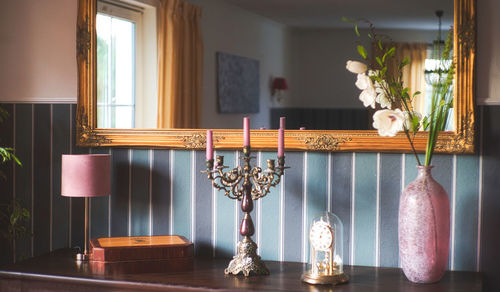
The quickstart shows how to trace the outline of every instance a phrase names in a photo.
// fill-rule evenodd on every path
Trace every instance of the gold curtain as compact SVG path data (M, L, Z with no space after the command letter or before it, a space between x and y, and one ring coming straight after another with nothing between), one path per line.
M428 43L396 43L391 45L396 47L396 51L394 56L388 63L388 71L393 73L394 77L400 62L406 58L410 60L409 64L403 68L403 73L402 77L404 86L410 88L411 94L420 90L421 94L417 96L413 102L413 109L423 114L425 107L425 78L424 74L425 68L425 61L427 53ZM375 54L380 55L377 45L373 43L372 50Z
M158 89L158 128L196 128L200 127L201 112L203 56L203 43L200 23L201 17L201 8L181 0L162 0L159 14L158 43L159 66L158 71L159 84Z

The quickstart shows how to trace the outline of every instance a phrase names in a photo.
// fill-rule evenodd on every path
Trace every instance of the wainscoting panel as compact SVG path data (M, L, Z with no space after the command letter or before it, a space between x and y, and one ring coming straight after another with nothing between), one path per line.
M39 255L49 250L53 244L51 234L52 216L53 216L51 204L52 178L52 171L53 171L51 159L52 151L52 127L51 123L52 119L52 106L48 104L36 104L34 110L34 151L33 155L34 159L33 172L34 170L33 193L33 231L34 251L34 255Z
M215 257L230 257L236 251L236 243L239 234L236 232L239 225L237 221L237 213L239 212L238 205L238 201L231 200L225 196L223 191L214 190L212 193L214 216L212 220L213 228L213 233L214 238L213 243L214 253ZM220 151L215 153L215 155L224 155L224 164L229 167L234 167L239 164L236 159L238 153L231 151ZM205 183L210 184L208 178Z
M240 238L238 230L242 216L238 202L225 197L223 192L213 189L208 178L199 171L205 168L204 151L97 148L89 149L76 147L74 131L75 104L3 104L11 114L11 119L0 126L1 145L14 145L24 167L14 166L10 163L2 166L9 179L0 183L2 204L14 197L19 198L32 213L32 220L29 225L34 237L16 241L16 256L33 256L58 248L83 245L83 199L60 197L61 153L112 153L112 196L91 199L91 237L173 234L183 235L194 242L196 253L201 256L231 257ZM256 228L255 238L259 245L259 252L265 260L307 261L309 256L308 228L312 218L322 211L331 210L344 222L344 259L346 264L378 266L398 266L397 222L400 191L416 177L415 157L408 154L293 152L286 155L288 169L280 185L266 197L257 201L252 215ZM491 190L491 182L484 181L483 174L499 166L484 162L480 154L464 156L458 155L435 155L433 162L436 166L433 175L449 192L452 211L452 233L450 247L450 270L477 270L480 265L481 246L488 246L481 239L482 189ZM218 151L216 155L224 155L226 165L233 167L239 164L240 151ZM12 260L13 250L2 240L0 253L1 265ZM257 152L255 163L266 166L266 159L275 158L276 152ZM485 135L495 135L486 130Z
M379 154L379 173L378 178L379 182L378 186L379 192L379 220L376 226L378 226L377 239L378 244L376 250L380 251L376 256L376 263L381 266L386 267L394 267L399 266L398 243L398 217L399 199L403 185L401 184L402 178L402 163L406 155L394 154Z
M283 243L283 225L284 221L282 184L281 184L276 187L271 189L270 193L265 197L255 202L259 209L251 215L258 231L258 241L257 241L260 251L260 255L264 258L277 261L282 257ZM277 152L266 152L259 155L260 166L263 170L267 168L267 159L276 159L277 155ZM261 244L265 242L269 244Z
M16 132L15 141L13 135L14 145L18 157L22 157L22 167L15 167L14 172L11 177L13 181L14 189L13 197L15 195L17 200L27 209L32 213L33 187L33 127L33 114L34 106L29 104L18 104L16 107L15 115L12 114L10 120L14 122ZM33 252L32 248L33 246L31 238L27 238L16 242L16 254L18 258L29 257ZM9 200L8 191L2 196L2 200ZM32 230L32 220L27 223L27 230ZM8 145L5 140L1 139L0 143ZM0 133L4 132L3 127ZM4 190L2 186L2 195Z

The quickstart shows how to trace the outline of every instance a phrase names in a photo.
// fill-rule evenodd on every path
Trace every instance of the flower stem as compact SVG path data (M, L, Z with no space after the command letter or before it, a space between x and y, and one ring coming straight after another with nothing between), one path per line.
M413 142L409 134L409 132L405 127L404 131L406 135L412 149L412 151L414 155L419 166L421 166L422 165L415 148L413 144Z

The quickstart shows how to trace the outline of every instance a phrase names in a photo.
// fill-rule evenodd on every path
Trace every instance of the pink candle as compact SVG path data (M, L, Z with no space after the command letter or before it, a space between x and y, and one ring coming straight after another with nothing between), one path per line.
M280 117L280 129L285 129L286 127L286 117Z
M213 134L212 130L207 130L206 137L206 160L212 160L213 158Z
M243 122L244 140L243 146L250 146L250 122L249 117L244 117Z
M300 127L300 130L306 130L306 127Z
M284 157L284 128L280 128L278 134L278 157Z

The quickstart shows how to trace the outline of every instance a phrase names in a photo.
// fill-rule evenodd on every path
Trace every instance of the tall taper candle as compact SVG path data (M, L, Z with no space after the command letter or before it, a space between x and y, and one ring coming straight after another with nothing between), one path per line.
M212 130L207 130L206 137L206 160L212 160L213 158L213 134Z
M284 128L280 128L278 134L278 156L279 158L284 157Z
M280 117L280 129L285 129L286 127L286 117Z
M249 117L244 117L243 122L244 140L243 146L250 146L250 122Z

